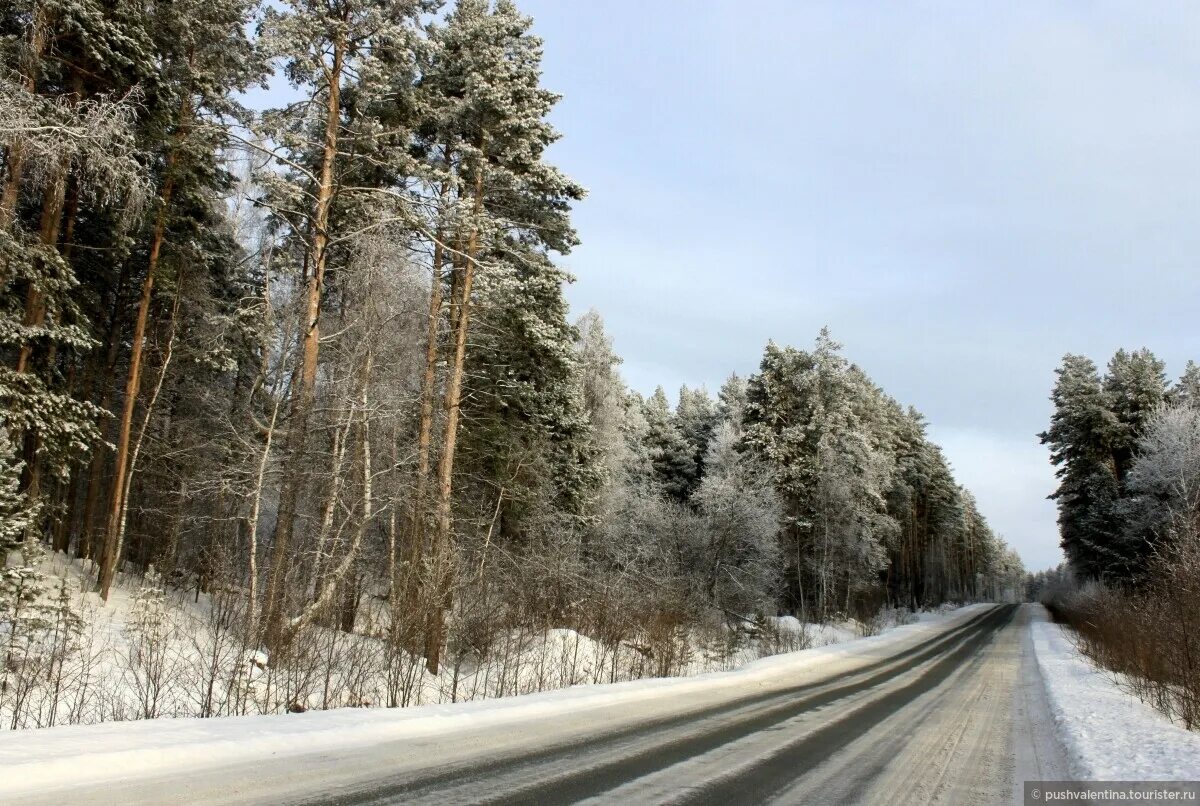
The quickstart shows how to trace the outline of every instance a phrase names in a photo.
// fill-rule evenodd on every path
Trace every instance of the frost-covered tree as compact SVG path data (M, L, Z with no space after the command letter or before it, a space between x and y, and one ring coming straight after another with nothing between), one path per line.
M602 316L594 309L590 309L576 321L577 340L576 357L581 400L590 425L590 436L609 479L617 477L625 460L626 448L624 437L624 426L627 391L618 370L621 360L614 349L611 337L606 333Z
M703 547L697 570L702 574L705 593L711 603L728 613L744 616L754 612L769 614L777 599L782 567L778 534L782 516L782 505L767 467L741 449L742 435L733 423L722 422L711 437L705 456L706 473L691 499L702 519Z
M717 405L717 416L720 421L728 422L740 433L743 428L743 416L746 405L747 393L747 381L733 372L723 384L718 394Z
M750 378L745 415L747 443L772 469L785 503L790 582L789 605L797 612L813 612L823 618L877 583L877 574L886 567L886 546L896 528L886 513L884 496L893 466L881 434L872 432L872 424L879 419L877 391L840 353L841 348L824 329L811 353L768 344L758 373Z
M1138 445L1138 455L1126 479L1126 486L1130 497L1121 511L1124 522L1122 532L1127 554L1137 558L1136 573L1144 573L1150 556L1181 534L1194 530L1200 517L1200 409L1187 405L1163 406L1150 416Z
M307 450L316 395L322 338L321 323L329 298L328 272L338 239L347 235L331 232L331 215L336 201L347 194L387 200L398 198L390 188L342 186L358 154L373 155L373 148L356 149L360 140L366 146L379 129L369 113L371 94L386 94L393 88L389 77L393 69L409 70L406 58L396 52L412 49L417 17L426 6L417 0L338 0L334 2L291 1L267 8L261 26L260 43L266 53L282 61L285 75L307 101L264 112L259 129L264 141L276 145L269 155L280 170L263 175L268 190L266 201L286 229L300 293L297 308L299 341L286 418L287 438L282 450L288 466L282 477L262 623L269 644L280 643L285 617L285 577L293 547L303 488L311 470ZM355 107L346 103L357 92ZM398 215L405 209L397 202Z

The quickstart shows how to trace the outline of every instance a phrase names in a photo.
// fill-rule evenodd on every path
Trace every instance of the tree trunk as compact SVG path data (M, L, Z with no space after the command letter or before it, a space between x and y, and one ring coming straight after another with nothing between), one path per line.
M437 376L437 364L440 351L439 330L443 305L443 267L445 260L445 229L440 222L434 237L431 284L426 335L427 340L420 398L420 408L415 485L409 513L409 540L405 595L409 607L418 614L418 624L429 619L429 609L435 605L428 601L430 591L424 590L422 565L428 552L427 517L427 494ZM398 598L394 598L392 610L393 626L398 624ZM443 186L440 195L444 207L449 191L448 180ZM447 153L446 166L450 169L450 159Z
M438 332L443 303L442 270L444 259L443 237L444 230L439 228L435 237L432 266L432 280L428 315L426 352L420 399L420 417L417 452L417 470L410 519L412 533L411 560L411 572L415 573L424 551L425 501L429 467L438 353Z
M434 584L431 623L426 635L426 661L429 672L434 675L438 671L445 627L445 612L450 603L453 553L451 504L453 470L461 405L462 388L469 324L470 300L479 240L478 218L483 205L483 171L487 156L482 153L475 175L473 210L474 218L460 278L452 294L451 305L454 353L448 376L444 398L445 424L443 446L438 465L437 527L434 551Z
M99 408L106 411L110 408L113 389L113 373L117 362L120 337L121 298L128 272L128 264L123 261L115 288L106 341L107 347L103 361L97 368L101 393ZM89 464L87 487L81 521L81 534L77 549L77 557L91 559L94 553L93 538L97 536L95 523L97 510L99 506L105 458L100 446L96 446L92 452Z
M400 465L399 448L399 432L398 423L394 420L391 441L392 506L389 508L388 533L388 570L389 590L388 601L389 623L389 638L394 643L399 633L401 605L398 566L398 521L397 514L399 493L397 479Z
M129 487L132 481L142 443L147 431L155 404L158 398L172 358L183 281L181 276L172 309L167 343L162 366L155 386L145 408L142 424L130 455L121 497L117 504L114 528L109 534L115 538L110 549L106 544L106 551L101 566L101 572L99 576L99 587L102 599L107 602L108 595L120 557L125 534L129 497Z
M116 445L116 456L99 578L99 588L102 600L107 601L116 565L116 551L124 506L127 496L130 439L134 412L140 390L145 334L159 259L165 236L166 223L174 187L172 172L178 151L173 149L168 159L166 176L161 194L150 247L147 273L143 282L132 342L130 360L126 381L122 412Z
M316 597L298 616L281 626L280 637L283 644L290 642L301 629L325 612L331 605L356 560L368 527L373 517L373 491L371 465L372 459L370 437L369 382L373 367L373 352L369 347L363 367L358 404L352 408L350 418L352 422L356 410L361 410L362 420L359 430L359 451L362 471L361 482L361 505L362 515L347 552L340 562L324 579Z
M278 398L274 404L258 469L251 510L247 525L249 546L248 550L249 600L248 605L249 627L248 634L252 636L257 633L257 581L258 577L257 560L257 535L265 475L268 464L280 403Z
M341 631L348 634L353 633L357 614L361 601L361 588L358 577L352 574L342 582L342 600L339 614L338 627Z
M271 556L271 568L263 618L264 640L270 649L275 649L283 636L283 586L286 562L294 529L303 465L303 451L307 434L308 420L315 394L315 383L320 341L319 321L329 238L327 229L334 192L333 174L337 153L340 118L340 83L345 53L345 43L338 39L333 46L333 61L330 71L323 146L316 198L312 220L312 244L308 257L309 269L306 279L302 358L296 380L298 388L293 391L291 414L288 425L288 466L283 478Z
M264 278L263 297L264 313L262 342L260 346L261 356L260 375L255 388L261 383L264 390L273 397L273 403L271 417L265 433L265 442L258 468L251 509L247 525L248 535L248 635L253 638L258 634L258 568L257 563L258 543L257 539L262 497L267 469L282 399L273 390L267 388L269 383L270 344L269 339L273 321L273 314L270 293L270 276L273 247L267 251L264 261ZM253 406L254 388L246 401Z

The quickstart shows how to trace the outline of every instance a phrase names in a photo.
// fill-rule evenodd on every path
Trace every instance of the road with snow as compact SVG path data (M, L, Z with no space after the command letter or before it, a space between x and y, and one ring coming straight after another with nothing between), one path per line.
M31 803L577 803L914 803L987 804L1018 801L1024 779L1068 779L1065 761L1054 734L1028 628L1030 606L979 607L943 624L889 640L867 639L854 651L833 652L805 666L769 659L759 672L685 681L588 699L565 699L546 710L512 708L509 716L481 709L474 718L392 740L299 753L280 749L256 758L248 742L246 763L207 764L47 791L25 800Z

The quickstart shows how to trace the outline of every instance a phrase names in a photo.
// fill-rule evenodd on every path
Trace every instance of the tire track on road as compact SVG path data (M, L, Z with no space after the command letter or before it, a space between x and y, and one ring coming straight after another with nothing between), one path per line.
M1011 621L1016 606L999 608L979 627L978 631L935 662L917 680L890 691L794 742L756 763L701 787L676 802L691 804L726 804L734 802L767 802L784 791L808 770L813 768L915 699L939 686L965 662L992 640L993 636Z

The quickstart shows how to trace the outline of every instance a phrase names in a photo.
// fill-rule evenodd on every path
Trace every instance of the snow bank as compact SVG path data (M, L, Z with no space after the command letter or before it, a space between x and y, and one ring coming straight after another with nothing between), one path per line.
M925 640L976 615L991 605L973 605L922 622L895 628L882 635L757 660L736 671L711 673L689 678L655 678L603 685L587 685L535 694L448 705L429 705L398 709L340 709L291 715L169 719L67 726L0 734L0 799L57 787L162 774L291 755L339 750L378 743L527 722L594 709L633 705L661 698L686 706L700 695L741 690L793 681L803 672L834 670L841 661L869 660Z
M1173 724L1157 711L1121 689L1114 673L1098 668L1080 654L1073 643L1067 628L1050 622L1044 608L1036 605L1031 627L1035 651L1059 735L1065 746L1073 775L1081 780L1200 780L1200 735Z

